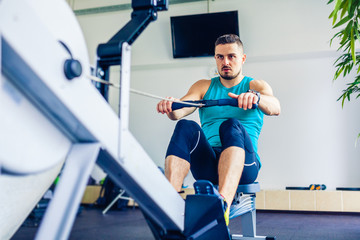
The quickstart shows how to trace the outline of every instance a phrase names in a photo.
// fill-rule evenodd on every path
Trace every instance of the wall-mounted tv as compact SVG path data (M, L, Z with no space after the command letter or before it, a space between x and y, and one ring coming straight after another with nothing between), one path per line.
M222 12L203 14L180 16L171 17L171 30L172 40L173 58L199 57L214 56L214 43L218 37L224 34L230 34L230 33L239 35L238 16L238 11L229 11L227 12Z

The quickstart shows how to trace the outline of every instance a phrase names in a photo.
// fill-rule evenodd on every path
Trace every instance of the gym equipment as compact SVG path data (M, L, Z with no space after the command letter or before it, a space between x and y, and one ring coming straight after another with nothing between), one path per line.
M176 110L185 107L192 107L190 106L185 103L200 104L202 108L203 107L222 106L232 106L237 107L238 105L238 100L236 99L220 99L216 100L204 100L192 101L174 102L172 105L172 110ZM252 109L256 109L258 106L258 104L253 104L252 107Z
M326 185L324 184L310 184L309 187L286 187L286 190L326 190Z
M343 191L360 191L360 188L356 188L342 187L337 187L336 190Z
M309 187L287 187L284 189L289 190L310 190Z
M129 101L126 86L129 86L131 46L125 41L121 46L121 72L122 90L121 99L121 118L117 116L102 96L86 76L90 74L90 65L88 59L86 44L75 16L66 2L61 0L46 1L42 0L2 0L0 4L1 58L0 113L4 117L0 119L0 141L3 147L0 154L2 174L31 174L43 171L57 164L66 157L66 162L59 182L36 237L38 239L67 239L89 177L95 163L104 169L116 183L128 192L149 216L166 231L183 231L184 217L185 202L172 187L128 129L128 119ZM66 44L73 57L81 63L83 74L70 80L64 74L64 63L71 57L59 40ZM136 1L135 6L143 2L141 9L133 11L146 12L152 16L156 13L158 6L156 1ZM136 28L144 23L139 21L138 14L134 12L130 26ZM161 195L151 189L156 186L163 191Z
M52 199L37 233L36 239L67 239L73 223L91 171L96 163L138 203L151 228L156 239L213 239L211 233L218 226L222 233L226 227L222 226L221 211L216 209L219 199L194 195L185 202L173 188L128 129L129 115L130 69L131 45L150 22L156 20L158 11L167 10L167 0L133 0L131 19L109 42L99 45L96 74L107 82L109 78L109 66L121 65L121 79L119 117L115 114L103 97L107 98L107 85L98 85L101 95L89 81L90 69L85 41L74 14L65 1L59 0L1 0L0 5L0 29L1 57L0 114L5 117L0 118L0 139L3 147L0 156L3 174L31 174L41 172L59 163L66 155L66 161L59 181ZM205 209L204 214L215 214L210 218L202 218L195 222L191 217L197 209L191 202L206 204L208 198L215 205L211 212ZM162 190L160 194L153 190L153 185Z
M309 187L310 190L326 190L326 185L322 184L311 184Z

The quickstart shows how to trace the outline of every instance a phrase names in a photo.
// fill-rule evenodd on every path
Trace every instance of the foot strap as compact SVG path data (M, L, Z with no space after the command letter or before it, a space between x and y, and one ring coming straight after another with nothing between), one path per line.
M198 194L205 195L213 195L218 196L218 197L223 199L223 197L221 195L211 182L206 180L199 180L194 183L195 194L200 195Z

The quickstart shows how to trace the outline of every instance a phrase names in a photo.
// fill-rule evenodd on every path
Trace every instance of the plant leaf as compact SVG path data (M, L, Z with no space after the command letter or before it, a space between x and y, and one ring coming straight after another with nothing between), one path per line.
M347 16L345 17L338 22L335 26L332 27L335 28L336 28L342 25L347 22L351 19L349 16Z
M356 36L360 43L360 38L359 33L357 20L354 24L354 29Z
M351 40L350 38L351 42L351 53L353 60L354 63L356 63L355 49L355 45L354 32L354 28L351 28Z
M339 9L341 4L341 0L336 0L334 10L336 12L338 12Z
M343 17L347 11L349 3L349 1L347 0L345 1L343 1L342 7L342 11L340 17L340 18L344 18Z
M341 4L341 0L336 0L334 9L332 14L331 14L333 18L333 22L332 25L334 25L337 19L338 12Z
M342 109L344 106L344 100L345 102L346 97L347 96L343 95L342 100Z

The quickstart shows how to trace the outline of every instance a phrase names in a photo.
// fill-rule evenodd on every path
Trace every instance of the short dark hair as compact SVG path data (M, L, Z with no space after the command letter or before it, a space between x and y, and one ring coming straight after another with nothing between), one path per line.
M243 49L243 44L239 37L235 34L226 34L217 38L216 42L215 43L215 48L217 45L224 44L237 43L240 48Z

